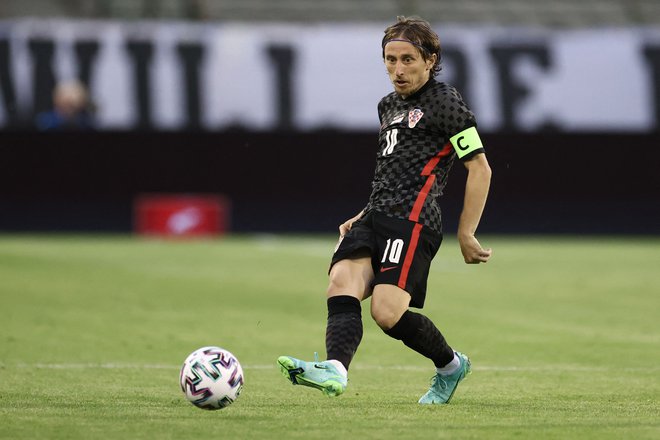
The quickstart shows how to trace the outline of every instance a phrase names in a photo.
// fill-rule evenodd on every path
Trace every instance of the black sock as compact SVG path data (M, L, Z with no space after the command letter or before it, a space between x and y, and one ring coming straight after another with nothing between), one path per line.
M395 339L402 341L405 345L433 361L434 365L438 368L444 367L453 360L454 354L453 350L447 343L444 337L430 319L425 316L408 310L402 316L398 322L390 329L383 332Z
M326 332L326 343L327 359L335 359L342 363L347 370L354 355L362 339L363 331L360 302L357 298L346 295L329 297L327 301L328 313Z

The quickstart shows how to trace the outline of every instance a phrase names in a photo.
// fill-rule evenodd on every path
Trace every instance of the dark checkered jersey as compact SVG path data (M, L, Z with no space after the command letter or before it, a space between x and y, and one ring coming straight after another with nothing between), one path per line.
M456 156L449 139L467 128L476 126L475 116L469 109L456 89L450 85L431 79L419 90L405 99L394 92L383 98L378 105L378 112L381 125L376 168L370 198L366 210L375 210L392 217L407 219L420 223L438 232L442 232L441 212L438 199L446 185L448 174ZM484 151L480 149L461 159L465 160Z

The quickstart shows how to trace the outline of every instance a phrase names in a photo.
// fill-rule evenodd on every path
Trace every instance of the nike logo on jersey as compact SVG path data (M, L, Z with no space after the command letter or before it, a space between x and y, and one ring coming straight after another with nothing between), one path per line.
M390 267L381 267L380 270L381 273L398 268L398 266L394 266Z
M384 129L392 125L398 124L402 122L406 116L405 113L403 113L395 117L388 123L386 123L386 122L381 125L381 129Z

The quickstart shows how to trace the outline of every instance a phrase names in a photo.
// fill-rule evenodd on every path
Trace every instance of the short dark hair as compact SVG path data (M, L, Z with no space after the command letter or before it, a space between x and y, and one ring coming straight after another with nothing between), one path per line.
M431 70L431 76L434 77L441 71L441 48L439 36L433 31L429 22L418 17L413 17L397 16L397 23L386 28L385 35L382 40L383 58L385 45L390 41L400 39L408 41L418 49L424 60L428 60L433 54L437 55L436 61Z

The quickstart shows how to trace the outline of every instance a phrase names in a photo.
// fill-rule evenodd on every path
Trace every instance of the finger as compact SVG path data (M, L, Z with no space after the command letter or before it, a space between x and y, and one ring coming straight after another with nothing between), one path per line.
M490 258L490 254L483 252L479 252L472 256L465 259L465 262L469 264L475 264L484 263L488 262Z
M488 248L490 249L481 249L478 253L479 256L482 257L490 257L492 254L492 249Z
M481 258L482 258L479 254L475 252L470 255L466 257L465 261L469 264L477 264L481 262Z

